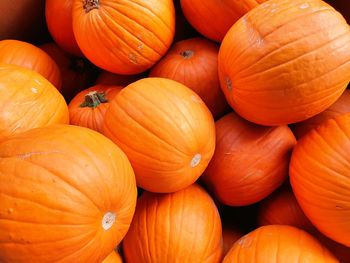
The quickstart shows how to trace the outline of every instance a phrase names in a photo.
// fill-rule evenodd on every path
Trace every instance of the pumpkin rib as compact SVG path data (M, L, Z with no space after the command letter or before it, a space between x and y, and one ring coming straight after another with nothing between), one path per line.
M66 226L73 227L77 225L62 224L52 223L50 223L46 222L42 223L27 221L21 220L17 218L15 219L6 218L8 219L1 218L0 221L6 221L15 222L19 222L21 224L26 224L41 225L58 226ZM80 224L84 226L90 226L95 224Z

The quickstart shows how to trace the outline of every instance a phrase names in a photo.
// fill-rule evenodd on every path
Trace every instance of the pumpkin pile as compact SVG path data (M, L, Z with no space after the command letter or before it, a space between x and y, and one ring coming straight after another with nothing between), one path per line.
M176 263L308 263L350 263L350 94L347 88L350 81L350 27L344 17L350 17L341 0L235 0L63 0L23 1L14 9L11 1L5 0L9 20L0 19L0 263ZM41 5L36 13L23 18L20 11L34 5ZM16 16L27 23L21 27L13 22ZM34 38L30 31L42 34Z

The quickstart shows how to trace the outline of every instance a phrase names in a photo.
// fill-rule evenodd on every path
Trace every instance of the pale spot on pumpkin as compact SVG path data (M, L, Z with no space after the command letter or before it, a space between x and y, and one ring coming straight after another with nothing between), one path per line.
M193 101L194 101L198 103L201 103L202 105L203 102L200 98L194 95L191 95L192 102Z
M129 60L131 63L138 64L137 58L138 60L138 58L134 53L130 52L129 55Z
M33 88L30 88L31 91L36 94L37 93L38 93L37 89L32 87Z
M229 91L232 91L232 83L230 78L228 77L226 77L226 85Z
M139 40L141 37L141 36L138 32L138 34L136 34L136 36Z
M191 161L190 165L191 167L195 167L200 163L201 159L201 154L197 153L198 154L195 154Z
M39 85L41 85L43 84L39 81L35 79L34 81Z
M238 244L241 245L241 248L249 247L252 243L253 240L252 239L249 235L250 234L248 234L244 236L239 240Z
M104 230L106 230L110 229L113 225L115 221L115 213L109 212L107 212L104 216L102 220L102 226Z
M144 46L143 44L142 44L138 46L138 50L142 50Z
M301 9L305 9L309 7L309 4L307 3L305 3L299 6Z

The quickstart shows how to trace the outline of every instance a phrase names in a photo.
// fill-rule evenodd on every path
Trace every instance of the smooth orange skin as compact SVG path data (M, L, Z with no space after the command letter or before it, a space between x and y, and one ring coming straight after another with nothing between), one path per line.
M102 262L103 263L123 263L121 256L115 251L114 251L108 255Z
M260 5L249 12L233 25L223 40L219 53L219 75L221 87L228 102L234 110L245 119L258 124L275 126L299 122L314 116L331 106L341 95L345 89L350 79L350 28L343 17L330 6L321 0L271 0Z
M232 112L219 119L216 123L216 147L214 155L203 175L202 178L207 186L218 200L227 205L234 206L243 206L255 203L265 198L280 186L288 178L288 167L291 153L296 141L294 135L287 126L271 127L260 126L249 122Z
M126 262L140 262L147 263L162 262L173 263L177 262L190 263L196 262L211 263L220 262L222 257L221 222L219 214L214 202L209 195L199 185L195 184L184 189L174 193L168 194L158 194L146 192L138 199L135 215L129 230L123 241L123 247L124 257Z
M100 132L102 132L103 123L106 112L109 106L111 100L120 92L123 87L117 86L113 86L97 85L82 91L76 95L68 105L70 124L75 125L86 127L94 130ZM105 97L109 102L99 104L96 108L84 107L79 107L85 100L85 95L92 91L96 91L100 93L105 93Z
M0 62L3 63L13 64L30 69L39 73L45 78L49 81L59 90L61 90L61 84L62 86L60 69L58 67L56 63L49 55L39 48L31 44L22 41L14 40L2 40L0 43Z
M45 0L45 14L47 26L52 37L55 41L62 49L71 54L77 56L83 56L75 39L73 31L72 22L72 16L73 0L59 0L61 1L53 0Z
M223 255L224 257L231 248L235 242L243 236L243 234L238 230L232 227L223 225L222 229L223 243Z
M128 85L112 100L106 114L102 133L116 143L127 155L134 169L138 186L152 192L167 193L180 190L194 183L206 168L214 152L215 144L215 128L212 115L200 97L191 90L180 83L165 78L145 78ZM200 161L191 165L192 160L198 154L202 155Z
M124 87L142 78L144 78L148 76L144 73L139 74L135 75L124 75L116 74L106 71L102 71L98 76L96 81L95 83L96 85L100 84L105 85L109 85L122 86Z
M175 12L174 5L172 0L150 0L146 1L140 0L131 1L117 0L98 0L99 7L88 12L85 11L82 0L74 0L73 9L73 31L78 44L83 53L92 63L101 68L108 71L119 74L137 74L145 71L153 66L168 50L173 40L175 29Z
M54 125L49 127L34 129L8 139L0 144L0 221L0 257L4 262L15 263L62 263L79 262L100 263L119 243L127 232L133 216L136 204L137 189L132 168L125 154L109 140L97 132L83 127L64 125ZM111 212L116 215L114 224L106 231L102 226L102 219L107 212Z
M350 138L350 113L346 113L329 120L323 124L312 130L300 139L293 150L290 166L290 181L297 200L304 213L317 229L326 236L346 246L350 246Z
M213 114L214 120L229 112L230 108L220 88L218 73L218 46L203 38L192 38L181 41L172 46L168 53L151 69L149 76L152 77L157 77L168 78L179 82L190 88L200 96ZM187 58L182 55L184 51L189 51L194 52L193 57Z
M29 130L33 128L42 127L54 124L69 124L69 116L67 104L62 96L52 84L38 73L29 69L10 64L0 63L0 103L1 107L0 114L0 142L12 135L20 133Z
M311 130L320 125L328 120L333 118L339 115L350 112L350 90L346 89L339 99L337 101L324 111L311 118L301 122L291 125L291 128L293 132L297 139L301 138L303 136Z
M259 5L259 3L264 2L264 0L211 0L202 1L200 0L180 0L183 12L186 18L192 26L208 39L218 42L221 42L226 33L237 20L251 9Z
M297 228L291 226L275 225L271 225L258 228L241 238L235 243L222 262L223 263L290 263L340 263L319 241L306 232Z

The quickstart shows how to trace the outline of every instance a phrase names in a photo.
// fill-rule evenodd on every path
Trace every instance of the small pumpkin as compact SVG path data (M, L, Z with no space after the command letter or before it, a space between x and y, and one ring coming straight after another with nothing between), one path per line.
M290 180L293 191L300 206L305 214L315 227L322 233L333 240L346 246L350 246L350 142L350 113L346 113L329 120L323 124L317 127L298 140L292 154L290 166Z
M269 127L256 125L245 120L236 114L232 112L219 119L216 123L216 147L214 155L209 164L202 177L205 183L213 193L215 197L226 205L235 206L243 206L255 203L265 198L280 186L288 178L288 169L291 152L296 142L295 138L291 130L286 126Z
M230 108L227 103L225 98L220 88L218 75L217 60L219 47L215 44L208 41L203 38L193 38L181 41L175 44L169 51L160 61L160 62L151 69L149 76L152 77L157 77L168 78L179 82L190 88L200 96L213 114L214 119L216 119L228 112Z
M2 40L0 43L0 62L5 63L12 64L27 68L37 72L41 74L45 78L49 81L59 90L61 90L61 75L60 70L55 62L49 55L39 48L31 44L22 41L14 40Z
M307 133L312 129L325 122L328 120L333 118L339 115L350 112L350 90L346 89L339 99L337 101L324 111L320 113L313 117L301 122L291 125L291 128L293 132L297 139L301 138L303 136Z
M221 225L219 213L211 197L198 185L194 184L184 189L174 193L166 194L159 194L148 192L143 193L138 200L135 215L129 230L123 241L123 251L126 262L142 262L146 263L163 262L177 262L190 263L195 262L220 263L222 254Z
M340 263L331 252L328 251L319 241L303 230L291 226L275 225L270 225L266 226L260 227L239 239L236 242L221 263L258 263L262 262L277 263L310 263Z
M68 124L69 120L69 115L67 105L63 97L52 84L37 72L15 65L0 63L0 103L1 107L0 114L0 142L13 134L16 134L38 127L46 126L54 124Z
M214 152L215 144L215 127L211 113L198 95L184 85L168 79L160 78L146 78L135 82L122 89L110 104L105 116L103 128L103 134L116 143L127 155L134 168L138 186L149 191L163 193L178 191L194 183L202 173L208 164Z
M108 255L102 262L103 263L123 263L121 256L115 251L114 251Z
M97 0L74 0L73 7L73 31L79 47L83 53L92 63L101 68L108 71L119 74L135 74L143 72L152 67L167 51L173 40L175 28L175 12L172 0L150 0L146 1L138 0L133 1ZM86 32L92 32L87 35Z
M104 117L111 100L118 94L123 87L117 86L112 86L96 85L78 93L72 100L68 105L70 124L86 127L97 131L102 133L102 128Z
M350 79L350 28L344 18L333 8L321 0L272 0L263 3L250 11L232 26L222 43L219 53L219 74L221 87L228 102L235 111L244 118L252 122L263 125L282 125L299 122L312 117L328 108L339 98L344 91Z
M0 230L1 234L0 251L0 257L3 262L32 263L79 262L100 263L120 242L128 230L135 210L137 190L132 168L126 156L116 145L99 133L83 127L64 125L54 125L47 127L34 129L14 136L0 144Z

